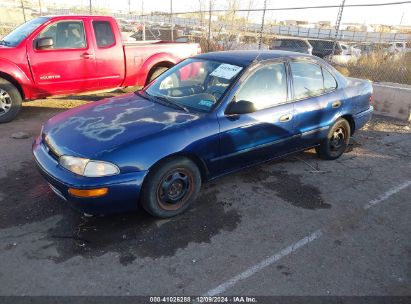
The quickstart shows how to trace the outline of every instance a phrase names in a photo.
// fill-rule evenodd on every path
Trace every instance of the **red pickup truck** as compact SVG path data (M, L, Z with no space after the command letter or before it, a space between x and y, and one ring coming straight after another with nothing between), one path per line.
M55 16L51 17L38 17L20 26L0 40L0 122L8 122L15 118L20 110L22 101L43 98L48 96L102 90L120 87L145 85L167 69L184 59L201 52L199 45L195 43L174 43L158 41L147 42L123 43L120 30L115 19L105 16Z

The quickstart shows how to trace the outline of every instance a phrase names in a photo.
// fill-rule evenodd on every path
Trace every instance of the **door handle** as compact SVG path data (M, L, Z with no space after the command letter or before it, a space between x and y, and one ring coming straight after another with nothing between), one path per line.
M337 101L332 103L332 108L339 108L341 105L341 101Z
M292 115L291 114L288 114L281 116L279 120L281 121L279 122L286 122L291 120L292 119Z
M82 57L84 59L95 59L95 54L91 53L93 54L88 53L84 53L81 55L79 56Z

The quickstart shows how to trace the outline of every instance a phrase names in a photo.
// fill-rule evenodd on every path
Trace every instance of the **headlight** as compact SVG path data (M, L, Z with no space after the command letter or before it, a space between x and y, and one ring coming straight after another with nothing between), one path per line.
M118 174L120 172L119 168L115 165L107 162L100 161L96 161L84 158L62 155L59 160L60 165L70 171L76 174L88 177L98 177L114 175Z

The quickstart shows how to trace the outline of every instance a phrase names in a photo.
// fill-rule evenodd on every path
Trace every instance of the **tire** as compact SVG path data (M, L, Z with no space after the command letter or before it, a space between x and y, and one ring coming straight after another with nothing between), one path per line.
M0 123L4 123L12 121L18 114L22 106L22 98L19 91L13 84L8 81L4 79L0 78Z
M170 68L164 67L157 67L150 71L150 72L147 83L145 84L149 84L150 83L159 76L167 70Z
M182 157L175 157L159 163L149 173L143 185L140 202L142 206L147 212L156 217L163 218L169 218L180 214L187 210L192 203L196 200L201 187L201 175L197 166L189 159Z
M351 131L348 121L342 118L339 118L330 129L326 139L322 141L321 145L315 148L318 156L323 159L328 160L333 160L339 158L345 151L348 145L350 138Z

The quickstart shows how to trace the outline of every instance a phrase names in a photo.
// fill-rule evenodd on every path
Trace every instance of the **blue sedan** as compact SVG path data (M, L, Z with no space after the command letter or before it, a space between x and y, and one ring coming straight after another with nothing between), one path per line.
M62 113L50 119L44 126L40 135L33 144L33 154L40 170L54 192L82 212L90 214L103 214L130 211L141 206L154 216L164 218L175 216L183 212L196 200L203 182L234 171L288 154L314 147L319 157L330 160L340 157L345 150L351 135L369 121L373 111L372 102L372 87L369 81L350 78L346 78L324 61L313 56L281 51L239 51L202 54L183 61L165 72L143 89L137 92L85 105Z

